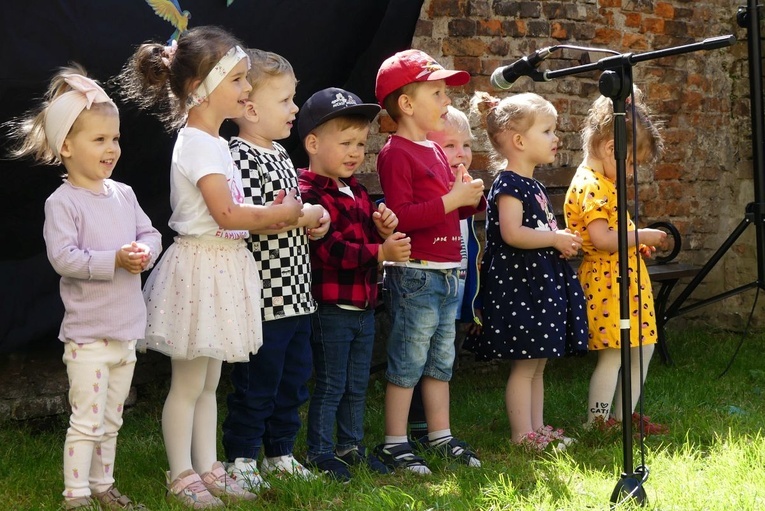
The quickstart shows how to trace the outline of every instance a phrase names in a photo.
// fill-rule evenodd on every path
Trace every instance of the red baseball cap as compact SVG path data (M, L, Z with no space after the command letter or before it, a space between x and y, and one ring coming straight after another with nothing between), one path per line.
M467 84L471 76L467 71L447 70L426 53L415 49L410 49L399 52L385 60L378 71L376 80L375 93L378 103L382 106L385 99L392 92L410 83L439 80L445 80L448 86L457 86Z

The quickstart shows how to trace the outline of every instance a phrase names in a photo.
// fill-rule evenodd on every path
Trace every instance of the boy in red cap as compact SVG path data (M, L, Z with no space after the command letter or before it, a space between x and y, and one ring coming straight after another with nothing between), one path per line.
M376 97L397 125L397 131L388 140L378 155L377 168L387 205L397 213L400 230L411 237L411 258L405 263L385 263L386 304L391 315L391 332L387 343L388 363L386 373L387 384L385 403L385 442L376 448L376 455L391 468L403 468L421 474L429 474L430 470L423 459L414 454L406 436L408 414L414 385L422 378L422 392L428 426L428 442L430 449L471 466L481 466L474 450L451 435L449 415L449 387L454 359L455 318L458 306L458 281L461 258L461 235L459 221L486 208L482 180L471 178L462 164L454 175L442 148L426 138L427 132L443 131L447 107L451 102L446 93L446 86L465 85L471 76L465 71L446 70L427 54L418 50L405 50L385 60L377 73Z

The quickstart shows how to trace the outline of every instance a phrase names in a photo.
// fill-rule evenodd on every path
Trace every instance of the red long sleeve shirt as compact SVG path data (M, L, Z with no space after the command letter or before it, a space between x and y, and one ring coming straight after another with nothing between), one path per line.
M470 216L486 208L485 199L481 200L479 207L463 207L449 213L445 212L442 197L450 191L454 177L443 150L436 144L426 146L393 134L378 155L377 166L380 182L387 206L395 212L399 220L397 230L410 236L412 249L411 258L426 261L459 263L461 259L461 235L459 220Z

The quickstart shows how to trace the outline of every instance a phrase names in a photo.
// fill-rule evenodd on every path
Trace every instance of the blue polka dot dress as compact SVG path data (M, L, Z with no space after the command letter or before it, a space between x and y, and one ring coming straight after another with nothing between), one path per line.
M500 195L509 194L523 203L523 225L537 230L557 230L558 226L545 187L533 178L523 177L511 171L503 171L495 179L488 196L486 215L486 247L482 264L482 284L484 322L483 335L476 339L470 349L483 359L520 359L553 358L587 353L588 333L585 299L579 280L569 263L554 248L534 249L519 249L506 244L501 237L497 203Z

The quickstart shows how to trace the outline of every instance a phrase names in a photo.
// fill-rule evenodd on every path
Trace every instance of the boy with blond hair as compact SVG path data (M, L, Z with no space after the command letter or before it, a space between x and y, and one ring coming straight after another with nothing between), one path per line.
M226 468L229 476L255 492L268 486L258 470L257 460L262 447L264 457L260 468L264 474L312 479L314 475L293 457L293 449L301 424L298 408L309 399L307 383L312 371L310 343L310 316L317 308L311 293L311 273L308 238L320 238L327 232L329 217L321 206L305 202L297 225L278 226L252 233L247 245L254 255L262 284L261 308L263 321L263 345L248 361L235 364L231 372L232 390L227 399L228 413L224 421L222 442L227 458ZM298 189L297 173L285 149L276 141L288 138L298 110L293 100L297 81L290 63L278 54L250 48L247 52L251 65L247 78L252 87L242 116L234 119L239 129L238 136L232 138L229 145L232 157L242 175L244 202L259 205L278 203L285 192Z
M397 131L388 140L378 156L377 168L387 205L397 213L399 220L398 228L411 237L412 254L407 262L388 263L385 270L386 303L391 316L391 331L387 346L388 357L385 405L385 441L375 449L377 456L391 468L402 468L420 474L430 474L430 469L422 458L414 454L407 438L407 419L414 387L422 377L422 392L428 429L428 445L431 450L471 466L480 466L480 461L470 446L451 435L449 414L449 387L455 356L455 321L458 305L458 281L461 258L460 220L486 208L481 179L471 179L463 165L453 174L442 148L427 139L427 133L444 130L444 118L450 101L445 87L463 85L470 80L466 71L446 70L427 54L418 50L405 50L385 60L378 71L375 97L397 124Z

